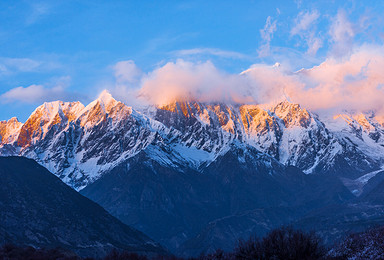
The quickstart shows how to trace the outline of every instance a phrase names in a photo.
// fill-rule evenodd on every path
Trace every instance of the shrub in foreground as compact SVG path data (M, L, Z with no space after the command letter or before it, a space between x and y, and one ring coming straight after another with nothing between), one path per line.
M322 259L326 255L326 251L319 237L314 232L308 233L299 230L295 230L290 227L283 227L269 232L263 239L251 238L246 241L240 241L234 252L234 259L257 259L261 260L272 259L290 260L299 259Z

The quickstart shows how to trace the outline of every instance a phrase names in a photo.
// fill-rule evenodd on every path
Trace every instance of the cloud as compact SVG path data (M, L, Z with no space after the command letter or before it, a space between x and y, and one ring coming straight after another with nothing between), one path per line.
M137 92L141 85L141 81L144 75L144 74L140 68L138 68L133 60L122 61L118 62L112 67L114 71L115 81L110 85L114 85L108 88L112 95L116 98L125 102L130 105L134 105L136 106L140 105L140 101L137 100Z
M305 107L314 111L321 111L328 110L339 112L346 109L361 112L370 110L374 110L381 114L384 114L384 74L381 72L384 65L384 47L375 45L363 45L346 58L342 60L334 57L329 58L319 65L309 69L305 69L295 72L273 69L264 65L254 65L245 73L249 75L256 86L255 99L261 103L268 102L273 102L282 98L287 97L293 102L298 103Z
M45 3L35 3L31 4L31 10L29 14L29 15L26 16L26 23L27 25L31 25L37 22L40 18L49 13L51 8Z
M51 101L59 98L63 95L64 91L62 87L56 87L48 89L41 85L31 85L27 87L22 87L22 86L14 88L0 95L0 100L5 103L15 102L16 101L26 103L41 103L47 101Z
M19 87L13 88L7 91L0 95L0 103L9 103L18 102L30 104L39 104L45 102L60 100L65 101L72 101L81 99L85 98L80 94L71 92L67 90L70 79L69 77L61 77L56 80L54 87L47 87L42 85L38 85L34 84L27 87Z
M333 18L331 26L329 32L330 37L331 37L330 41L333 45L331 51L331 55L336 56L334 57L340 58L344 56L352 53L353 46L353 42L356 32L356 26L349 21L346 14L345 10L340 9L337 14L335 18Z
M40 72L45 72L54 70L62 67L62 65L56 62L51 59L41 60L37 60L29 58L16 58L4 57L0 57L0 76L6 76L15 74L19 73Z
M201 63L193 63L182 60L178 60L175 62L170 62L148 74L142 81L142 87L138 93L140 97L147 100L151 103L160 105L179 100L195 100L203 102L233 102L240 103L252 101L247 96L247 83L242 76L232 74L228 74L219 70L209 61Z
M255 64L240 74L232 74L220 71L211 61L192 63L180 59L175 62L170 62L146 74L141 78L140 87L130 91L123 101L141 102L143 104L152 104L161 105L180 100L207 102L220 102L240 104L268 104L278 102L286 98L313 111L331 110L333 112L348 109L358 111L374 110L384 114L384 75L382 71L384 64L384 47L376 45L364 45L354 51L351 55L344 59L330 57L320 64L309 69L305 69L295 72L284 66L274 66L263 64Z
M8 74L14 72L29 72L37 70L41 65L42 63L39 61L27 58L14 58L0 57L0 72L3 74Z
M308 47L307 53L314 56L317 52L323 45L323 40L319 37L314 37L314 33L311 33L307 39L307 43Z
M270 51L270 43L277 28L277 24L276 20L274 21L272 21L272 19L269 15L266 20L266 22L264 28L260 30L260 34L263 41L263 46L262 44L259 50L259 57L264 57L269 55Z
M380 46L364 45L350 55L347 59L341 60L334 58L330 58L318 66L308 70L303 70L297 74L302 82L306 82L305 87L295 89L294 87L291 94L296 100L304 105L316 110L321 109L351 109L361 111L372 109L383 112L384 105L382 101L384 98L384 90L382 87L384 83L384 76L381 71L384 64L384 48Z
M118 84L133 83L137 82L140 78L142 74L142 71L136 66L135 62L131 60L126 60L128 61L121 61L117 63L113 66L113 68L115 72L115 77Z
M318 35L316 26L315 25L320 16L319 11L315 10L311 12L300 12L296 18L294 27L290 31L291 36L299 35L300 39L305 41L307 45L308 49L307 48L307 53L314 56L317 52L322 46L323 42L322 38Z
M302 0L296 0L294 1L298 9L299 8L300 8L302 4Z
M214 48L194 48L192 49L187 49L175 51L173 52L176 56L180 56L201 55L207 55L220 57L225 58L238 59L245 60L250 58L246 55L238 52L230 51L223 50Z
M318 11L316 10L315 10L311 12L300 12L296 19L295 20L295 25L291 30L291 35L296 35L308 30L311 26L320 16Z

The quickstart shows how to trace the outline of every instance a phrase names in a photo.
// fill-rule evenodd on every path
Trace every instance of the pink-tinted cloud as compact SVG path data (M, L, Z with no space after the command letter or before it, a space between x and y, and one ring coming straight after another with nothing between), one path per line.
M303 70L298 73L300 80L306 83L303 88L292 89L292 94L298 102L313 109L326 109L330 108L347 109L352 109L361 111L373 109L383 111L384 85L384 74L381 72L384 65L384 48L381 46L370 46L366 45L351 54L348 59L340 60L334 58L330 58L321 64L309 70Z
M250 97L247 94L247 83L245 79L238 75L228 74L219 70L209 61L202 63L193 63L180 60L168 63L162 67L148 74L143 80L142 87L138 93L142 98L146 99L155 104L164 104L182 99L197 100L204 102L249 102Z
M384 111L384 74L381 70L384 66L384 47L367 45L357 49L345 59L329 58L318 66L293 72L283 66L271 66L263 64L255 64L241 74L230 74L219 70L209 61L201 63L193 63L180 60L169 63L143 76L140 88L131 91L125 100L139 99L143 102L160 105L179 100L195 100L203 102L228 102L241 104L248 103L263 104L274 103L286 98L314 111L329 109L336 110L350 109L362 111L373 109L379 111Z

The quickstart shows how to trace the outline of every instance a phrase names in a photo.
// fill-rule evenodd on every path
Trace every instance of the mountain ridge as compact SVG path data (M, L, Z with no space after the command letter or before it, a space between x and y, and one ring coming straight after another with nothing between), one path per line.
M176 163L188 163L197 169L203 164L213 160L236 140L248 144L278 160L281 164L297 166L306 173L326 173L339 171L338 163L348 167L351 177L357 177L364 172L379 169L383 161L382 157L378 156L384 149L384 128L373 116L369 117L362 114L357 116L340 115L329 121L323 120L317 115L296 104L284 101L270 107L258 105L229 105L221 103L176 102L163 106L153 108L151 113L140 112L115 99L105 90L98 99L85 106L78 102L65 102L57 101L43 104L34 111L24 124L14 120L0 122L1 145L0 143L0 155L22 155L34 159L55 173L66 183L78 190L97 179L108 169L146 149L151 143L173 150L176 155L172 160ZM339 173L345 177L346 173ZM201 158L196 161L196 156Z

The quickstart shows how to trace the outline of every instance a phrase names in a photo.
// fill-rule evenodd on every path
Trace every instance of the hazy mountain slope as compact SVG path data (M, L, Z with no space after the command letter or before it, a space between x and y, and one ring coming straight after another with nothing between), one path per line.
M31 245L39 247L54 247L58 246L70 249L82 255L102 256L114 247L142 253L164 253L163 249L142 233L121 223L97 204L77 193L44 168L32 160L20 157L0 157L0 177L2 185L0 185L0 243L13 243L23 245Z
M197 172L189 168L172 169L152 160L146 151L106 173L98 180L84 188L81 193L100 204L124 222L141 230L162 243L172 250L182 254L188 252L197 255L205 248L217 248L224 245L227 250L235 243L234 237L240 238L258 230L268 231L281 223L286 223L299 217L310 210L332 203L342 203L354 198L347 188L337 179L331 175L322 185L310 175L305 175L297 167L287 167L281 164L272 157L258 151L254 148L237 143L230 146L229 150L217 157L213 163L205 166L203 172ZM197 243L195 237L214 234L203 230L213 230L210 223L222 223L222 219L228 219L225 225L213 225L216 238L206 237ZM195 247L192 251L191 244L204 245L204 248ZM277 219L278 212L282 215ZM285 210L290 213L282 214ZM266 211L261 214L255 212ZM195 242L188 242L193 238ZM190 246L181 246L185 243Z

